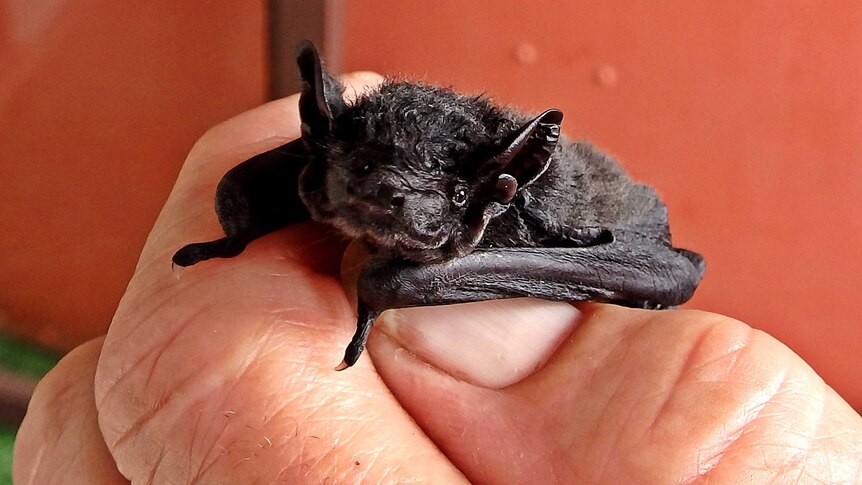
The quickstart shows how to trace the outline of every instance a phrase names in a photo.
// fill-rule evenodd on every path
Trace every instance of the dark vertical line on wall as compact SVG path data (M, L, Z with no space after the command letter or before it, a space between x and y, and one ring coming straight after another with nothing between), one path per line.
M327 62L327 68L332 72L339 72L341 48L342 0L268 0L269 16L269 52L270 76L269 93L271 100L299 91L299 86L294 59L294 53L297 42L308 38L323 50L323 55Z

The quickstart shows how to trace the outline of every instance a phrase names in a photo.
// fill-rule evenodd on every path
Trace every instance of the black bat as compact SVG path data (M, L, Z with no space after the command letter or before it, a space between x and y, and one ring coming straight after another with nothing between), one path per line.
M465 96L443 88L412 82L390 81L348 103L342 100L343 86L323 69L318 53L309 41L298 46L297 59L302 86L299 104L302 138L251 158L226 173L217 187L216 212L226 236L215 241L186 245L172 257L175 265L188 266L213 257L235 257L253 240L282 227L311 218L330 225L349 237L362 239L373 254L358 280L358 327L337 370L352 366L361 354L374 321L385 309L448 304L524 296L561 301L601 301L634 307L659 309L687 302L701 280L705 265L700 254L672 247L666 208L652 188L632 182L616 162L586 142L571 142L560 136L561 112L552 108L533 118L496 106L482 96Z

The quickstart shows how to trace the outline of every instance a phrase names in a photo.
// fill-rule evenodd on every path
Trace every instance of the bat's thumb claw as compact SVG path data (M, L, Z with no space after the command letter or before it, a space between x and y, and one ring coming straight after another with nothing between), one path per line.
M346 361L342 361L339 365L334 368L335 371L341 371L346 369L350 367L350 366Z

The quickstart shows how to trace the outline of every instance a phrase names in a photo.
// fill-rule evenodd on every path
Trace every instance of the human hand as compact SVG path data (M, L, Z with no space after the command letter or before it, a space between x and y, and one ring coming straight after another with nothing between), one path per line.
M640 311L604 305L579 306L526 299L387 312L372 334L368 353L350 371L334 372L355 325L354 308L341 283L343 244L318 224L304 222L257 240L237 259L208 261L185 270L178 281L170 273L170 256L182 245L220 235L211 207L215 184L229 167L300 134L295 96L267 104L213 128L195 145L153 230L105 340L92 341L68 355L39 386L16 443L15 483L403 483L630 483L814 481L847 482L862 480L862 419L797 356L770 336L723 316L691 311ZM380 81L374 74L348 76L348 94ZM343 270L348 282L358 265L356 253L349 250Z

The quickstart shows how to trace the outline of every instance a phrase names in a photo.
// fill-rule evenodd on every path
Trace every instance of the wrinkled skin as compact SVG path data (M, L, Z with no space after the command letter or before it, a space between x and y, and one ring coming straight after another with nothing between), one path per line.
M213 128L195 145L151 234L106 338L89 342L67 356L39 385L16 443L15 474L16 484L88 483L416 483L849 483L861 480L862 419L797 356L770 336L723 316L691 311L641 311L601 305L574 306L526 299L387 312L370 342L369 351L349 372L332 372L356 320L342 285L338 262L345 247L320 225L308 223L281 230L252 243L239 258L209 261L185 270L179 280L170 273L170 256L184 242L215 237L220 232L212 211L212 195L218 179L232 165L299 135L296 96L265 105ZM373 74L348 76L348 92L379 81ZM352 249L343 264L348 282L359 264Z

